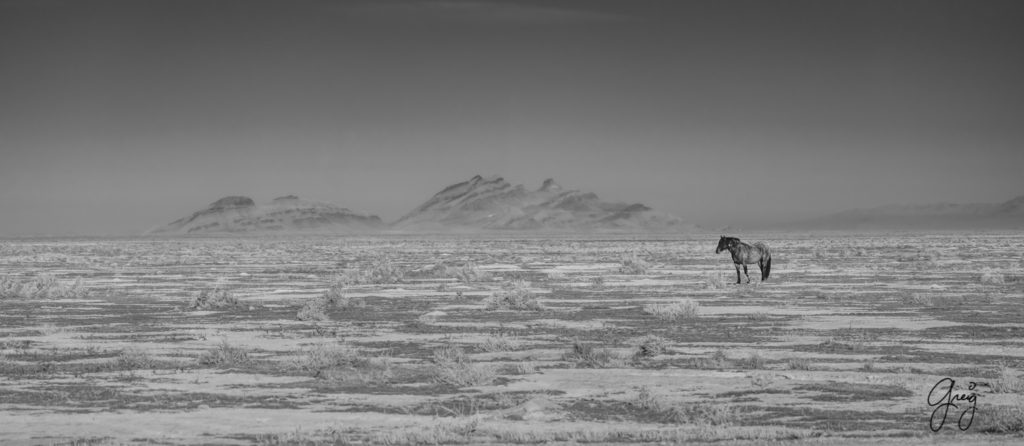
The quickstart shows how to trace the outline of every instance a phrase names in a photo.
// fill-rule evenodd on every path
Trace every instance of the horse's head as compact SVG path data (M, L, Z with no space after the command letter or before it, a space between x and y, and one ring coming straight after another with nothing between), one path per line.
M731 250L739 241L739 239L734 237L727 237L722 235L715 251L716 255L724 250Z

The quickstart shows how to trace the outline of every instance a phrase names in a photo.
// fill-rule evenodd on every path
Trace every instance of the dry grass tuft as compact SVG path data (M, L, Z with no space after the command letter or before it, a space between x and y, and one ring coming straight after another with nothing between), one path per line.
M366 269L356 270L347 270L343 272L337 277L336 282L343 285L384 284L390 284L399 283L403 281L405 277L405 271L394 264L392 260L386 256L379 256L371 261L368 265Z
M717 349L710 357L702 358L694 358L690 360L690 363L693 368L702 369L723 369L732 367L734 365L733 361L729 359L727 355L723 349Z
M677 302L669 304L648 304L643 307L643 312L653 315L659 319L671 321L695 319L699 317L699 303L690 299L684 299Z
M733 406L726 404L707 402L700 402L686 405L673 407L668 410L668 417L672 422L680 423L706 425L725 427L731 426L736 422L737 416L737 411Z
M240 305L240 302L233 296L229 290L207 289L195 294L187 307L191 310L212 310L233 308Z
M253 362L249 356L250 350L240 347L232 346L225 339L222 343L199 356L198 361L200 365L224 368L240 367L249 365Z
M633 405L644 410L657 411L661 411L663 406L660 400L653 394L648 386L640 386L637 390L637 397L632 402Z
M391 364L387 356L372 356L346 345L338 344L317 344L312 347L301 352L292 362L293 367L304 373L319 379L379 385L387 384L392 377Z
M306 301L296 314L297 319L301 321L326 321L330 319L327 312L330 305L330 301L321 297L317 297Z
M767 361L764 357L757 352L751 352L748 357L738 361L738 365L743 368L756 370L760 369L764 369Z
M713 272L709 271L704 273L704 285L706 289L722 289L726 287L726 284L723 276L721 272Z
M503 333L500 333L496 336L488 336L484 341L476 346L481 350L487 352L502 352L513 351L519 348L519 342L516 336Z
M530 289L530 284L523 280L518 279L503 284L501 289L485 299L484 304L485 309L492 310L540 311L544 309L537 299L535 295Z
M997 406L982 406L978 408L973 422L977 424L972 426L970 430L983 433L1008 434L1019 434L1024 433L1024 405L1011 406L999 405Z
M366 305L362 299L349 297L344 294L344 286L341 282L336 282L329 287L323 294L317 297L306 301L297 313L297 319L301 321L326 321L330 319L327 313L331 308L345 308L362 307Z
M537 365L531 361L522 360L517 362L516 362L512 370L511 369L511 374L518 375L528 375L532 374L537 373Z
M663 354L666 350L669 343L667 339L654 335L647 335L641 338L635 339L631 342L635 347L634 358L648 358Z
M443 262L439 262L431 267L416 271L416 275L445 279L443 278L455 279L460 282L467 283L491 281L492 277L491 273L482 270L474 263L470 261L460 265L453 265Z
M576 341L570 349L563 356L563 360L571 362L576 368L615 368L626 367L629 363L629 358L615 353L608 349L604 348L596 348L589 344Z
M475 416L456 418L452 421L437 422L428 427L415 427L385 430L373 433L368 440L367 444L404 445L434 445L467 444L472 443L473 436L479 429L479 418Z
M463 350L458 346L447 345L433 352L433 376L436 381L460 387L490 384L497 376L492 368L479 365L470 360Z
M787 369L792 370L802 370L807 371L812 370L811 363L807 358L788 358L786 362Z
M125 370L146 369L154 367L156 363L147 353L137 349L126 349L121 351L115 360L116 362L115 367L120 370Z
M621 265L618 269L619 274L636 275L646 275L649 271L651 267L649 263L639 257L636 252L631 252L622 254L620 261Z
M1024 380L1014 374L1012 369L1004 365L999 365L998 377L989 384L993 393L1003 393L1024 394Z
M60 299L83 298L88 296L89 292L84 286L81 277L69 284L59 281L55 276L48 274L40 274L34 277L22 280L16 277L8 276L0 276L0 299Z
M990 269L985 269L980 273L979 278L980 283L985 284L998 285L1002 285L1006 283L1005 276L1003 273Z

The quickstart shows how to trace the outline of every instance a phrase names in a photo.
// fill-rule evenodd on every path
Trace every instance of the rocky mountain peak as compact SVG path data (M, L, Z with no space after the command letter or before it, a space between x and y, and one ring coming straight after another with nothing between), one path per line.
M255 203L251 198L243 196L227 196L212 203L209 207L209 209L221 209L243 207L250 207L255 205Z
M538 191L559 191L563 189L559 184L555 182L553 178L549 178L544 180L541 187Z

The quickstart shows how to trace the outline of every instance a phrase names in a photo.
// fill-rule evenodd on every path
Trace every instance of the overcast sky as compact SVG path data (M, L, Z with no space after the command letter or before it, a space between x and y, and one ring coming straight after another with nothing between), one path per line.
M191 213L225 195L248 195L259 203L287 193L327 201L393 220L448 185L481 173L536 187L546 178L617 201L641 202L709 227L792 220L851 208L903 203L1004 201L1024 191L1024 1L972 1L551 1L413 0L337 1L164 1L0 0L0 235L61 234L131 235Z

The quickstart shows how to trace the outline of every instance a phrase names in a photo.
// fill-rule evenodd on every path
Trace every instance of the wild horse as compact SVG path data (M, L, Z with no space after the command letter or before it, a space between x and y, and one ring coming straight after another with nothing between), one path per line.
M771 268L771 252L769 247L760 241L753 244L753 245L741 242L739 238L722 236L716 249L716 255L726 249L730 252L737 272L737 283L741 283L740 269L742 264L743 273L747 278L747 283L750 283L750 278L746 268L748 264L757 264L761 271L761 281L766 280L769 276Z

